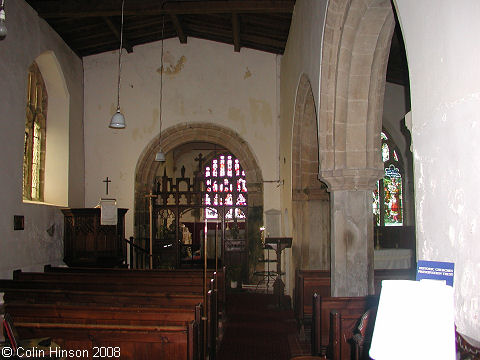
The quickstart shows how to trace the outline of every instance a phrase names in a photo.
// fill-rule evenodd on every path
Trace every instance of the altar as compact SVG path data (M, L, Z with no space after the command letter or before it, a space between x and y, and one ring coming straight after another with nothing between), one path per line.
M388 248L390 249L382 249L374 250L374 269L410 269L414 262L412 249Z

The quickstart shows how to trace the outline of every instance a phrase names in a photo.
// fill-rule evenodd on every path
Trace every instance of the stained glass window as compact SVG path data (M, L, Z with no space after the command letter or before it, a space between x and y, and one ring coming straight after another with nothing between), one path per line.
M384 177L377 182L377 186L373 193L373 212L376 226L403 226L403 168L397 147L389 135L384 130L381 134L382 146L382 158L384 165Z
M45 139L47 104L47 93L43 78L37 65L34 63L29 67L26 112L23 165L23 198L27 200L43 201L43 188L45 161Z
M218 218L218 210L214 207L225 206L225 219L245 219L245 212L239 206L247 206L247 188L246 184L245 173L242 169L239 160L230 155L220 155L209 163L205 168L205 205L211 205L212 207L206 209L206 217L212 219Z

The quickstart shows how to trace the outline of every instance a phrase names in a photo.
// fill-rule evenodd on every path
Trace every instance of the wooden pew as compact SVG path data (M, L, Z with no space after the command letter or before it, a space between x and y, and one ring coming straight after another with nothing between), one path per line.
M177 294L186 293L203 294L204 288L204 273L197 271L184 271L180 272L172 271L137 271L123 270L105 271L101 269L82 272L77 270L71 271L52 271L43 273L15 271L13 275L13 284L6 284L2 286L14 286L20 288L30 287L71 290L79 288L83 290L92 291L102 290L107 291L120 291L165 292ZM207 309L214 312L208 312L208 325L210 344L211 349L215 345L219 318L218 312L222 305L218 306L218 292L214 281L218 279L215 272L206 273L214 278L209 279L208 287L215 290L209 295L212 300ZM8 281L0 281L0 287Z
M201 307L199 303L193 310L189 307L181 308L152 308L95 306L95 304L74 305L56 304L31 304L27 306L22 303L7 303L6 310L12 317L16 326L20 323L25 329L27 324L36 324L32 327L41 329L60 327L65 328L74 328L93 331L104 330L134 329L140 331L162 331L166 329L170 330L174 327L180 327L185 331L189 332L190 341L194 341L194 344L188 344L190 348L189 352L195 351L193 358L197 359L201 358L201 350L200 345L203 334L199 326L201 321ZM66 338L62 331L55 339L66 341L71 345L74 339ZM179 338L175 335L174 339Z
M80 279L64 281L53 278L48 280L18 280L18 278L33 276L31 274L18 272L15 276L17 280L0 280L0 291L5 291L5 303L20 302L25 305L30 304L52 303L61 304L81 304L93 307L100 305L114 305L124 308L128 306L147 307L160 307L175 308L187 306L193 306L199 302L203 302L203 287L192 289L192 285L187 285L180 289L177 283L172 285L143 283L129 280L119 285L122 280L110 278L110 282L104 283L93 281L89 278L80 276ZM216 291L209 291L207 298L208 306L202 320L208 323L208 343L212 359L216 350L216 336L218 324ZM210 279L210 287L213 283L213 279ZM154 326L149 324L140 326ZM32 323L25 320L24 323ZM198 324L193 326L198 328ZM122 326L126 324L116 324Z
M24 303L14 302L10 302L5 305L6 312L10 314L16 321L29 322L35 321L40 322L52 322L54 318L56 321L78 322L88 324L131 324L140 322L144 325L173 325L187 323L193 321L201 322L202 305L198 304L193 308L189 306L185 307L165 308L167 307L150 307L144 308L123 306L125 307L100 306L92 304L30 304L26 307Z
M69 355L64 358L91 359L111 355L107 358L116 358L119 354L122 359L133 360L137 359L184 360L197 360L198 356L195 347L195 328L196 324L192 322L187 325L171 326L125 325L79 324L75 323L15 322L15 326L20 336L25 338L38 337L50 337L65 351L69 351ZM101 350L107 352L102 356ZM74 353L75 349L81 353Z
M171 319L168 318L176 313L195 308L195 304L203 301L203 297L198 295L172 294L128 293L107 293L64 290L33 289L2 289L6 292L4 297L7 309L14 306L34 309L46 304L52 304L60 306L66 306L66 309L73 304L81 306L88 311L92 310L92 313L96 314L95 307L108 307L118 309L122 311L130 312L135 315L141 313L148 317L152 309L156 311L160 309L165 313L170 313L170 315L160 314L151 316L163 325ZM198 339L198 351L203 354L203 338L210 333L205 333L203 325L200 324L194 328L197 332L195 338ZM215 313L210 310L200 320L207 319L208 323L216 323ZM211 339L207 338L208 349L211 353L217 350L211 346L216 343ZM211 291L207 296L207 303L214 304L215 302L211 300ZM179 320L184 321L185 315L181 315ZM112 323L114 319L107 320L102 321ZM194 319L199 319L198 311ZM126 315L115 315L121 318ZM76 318L84 316L80 314ZM63 317L67 317L64 313Z
M416 280L416 269L374 269L374 282L375 294L378 295L380 294L381 286L381 282L384 280Z
M331 296L330 279L330 271L326 270L297 270L295 276L295 297L294 306L296 318L300 325L310 327L312 316L312 302L313 294L316 293L320 296L325 297ZM395 280L400 279L411 280L415 280L415 269L376 269L374 272L374 278L375 294L380 295L381 283L382 280Z
M138 292L134 293L128 292L91 291L77 290L52 289L36 288L14 288L0 287L0 291L5 293L4 298L5 302L10 301L22 301L27 304L48 302L53 303L76 303L85 304L94 303L121 307L127 304L142 307L163 307L194 306L198 303L203 301L203 295L195 294L184 294L152 293Z
M334 310L330 312L330 332L329 343L327 351L327 358L330 360L365 360L370 359L368 355L368 350L370 346L372 325L374 324L377 308L373 307L363 313L354 311L343 315L338 311ZM367 338L358 339L361 337L357 330L361 321L364 328L364 334ZM368 315L368 319L363 318ZM366 329L368 326L368 335ZM363 342L360 345L359 341Z
M321 297L314 293L313 300L313 314L311 340L312 355L324 355L329 344L330 336L330 311L336 311L342 316L347 317L351 315L359 317L370 308L378 306L379 297L375 295L371 296L357 297Z
M182 276L192 278L199 278L203 279L204 273L202 269L177 269L173 270L157 269L135 269L113 268L99 268L77 267L54 267L50 265L46 265L44 268L44 272L65 273L81 273L85 274L89 273L98 274L111 274L116 276L129 277L143 276L147 275L149 277L177 277ZM223 311L225 303L225 275L226 269L223 267L217 271L210 269L207 270L207 278L215 278L219 304L219 311Z
M300 325L306 325L308 328L311 324L312 314L312 304L313 294L317 292L320 296L329 297L331 292L330 285L330 271L326 270L298 270L297 268L295 275L294 309L296 318Z

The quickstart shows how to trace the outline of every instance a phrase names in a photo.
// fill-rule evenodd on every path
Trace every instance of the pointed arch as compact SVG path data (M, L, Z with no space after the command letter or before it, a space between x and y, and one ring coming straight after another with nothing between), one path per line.
M297 89L294 116L292 142L292 191L293 241L292 257L294 269L325 269L329 267L330 251L329 247L330 239L330 215L329 196L323 183L318 180L319 156L319 142L317 130L317 115L311 83L306 75L302 73Z
M53 51L45 51L36 58L35 61L42 75L48 95L48 110L46 124L45 167L44 192L43 202L63 206L68 206L69 161L69 107L70 97L63 71L58 60Z
M329 3L326 20L324 42L322 52L319 127L325 141L320 141L321 178L327 183L330 189L342 189L347 188L372 189L377 179L381 177L382 167L379 153L380 143L378 136L381 129L386 70L391 40L395 23L390 1L386 0L334 0Z

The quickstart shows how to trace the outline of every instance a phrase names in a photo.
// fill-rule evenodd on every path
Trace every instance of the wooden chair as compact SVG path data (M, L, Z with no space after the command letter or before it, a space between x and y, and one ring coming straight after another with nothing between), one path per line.
M461 334L456 331L456 341L457 355L457 359L464 360L480 360L480 347L477 347L468 342Z
M369 360L370 358L368 354L370 348L373 331L376 315L377 308L371 308L364 313L360 320L354 335L352 339L353 351L353 360Z

